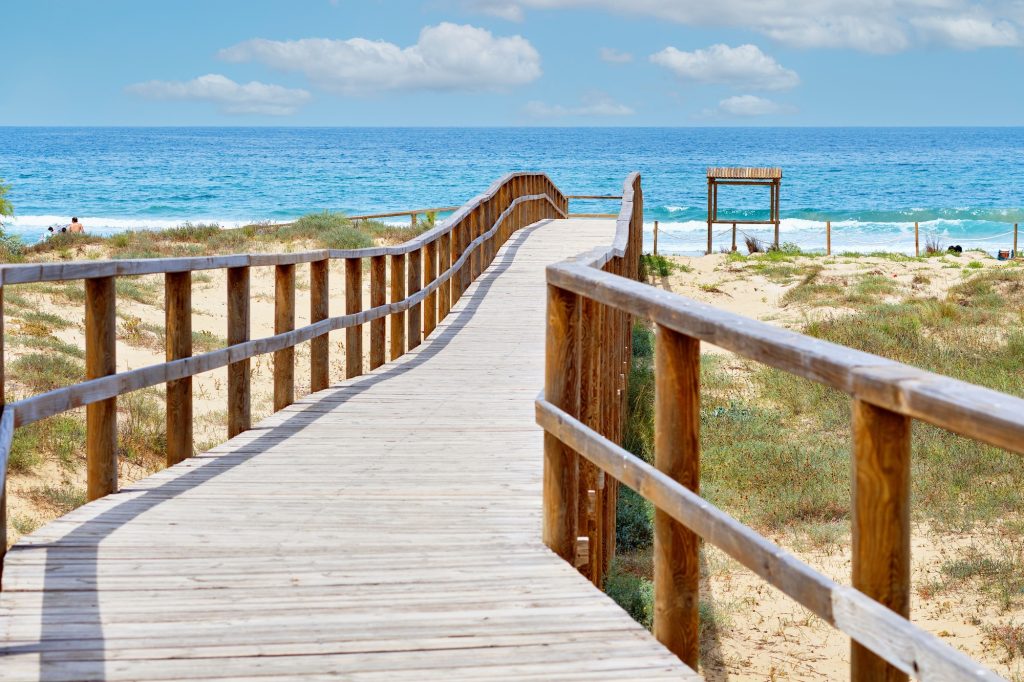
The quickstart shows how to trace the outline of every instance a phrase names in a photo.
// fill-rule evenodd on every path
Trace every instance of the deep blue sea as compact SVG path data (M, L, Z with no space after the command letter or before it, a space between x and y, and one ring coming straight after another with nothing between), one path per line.
M103 233L205 222L230 226L256 221L280 221L323 209L359 213L462 204L509 170L545 170L566 194L619 193L623 178L634 169L643 173L647 229L660 220L659 249L689 254L705 248L706 166L765 165L782 166L782 238L808 248L824 247L824 220L832 220L834 250L913 250L913 221L920 221L923 236L936 233L944 242L1006 249L1013 221L1024 222L1024 128L118 128L0 128L0 177L12 187L9 196L17 213L5 228L35 242L51 224L66 224L73 214L91 231ZM722 188L719 201L722 216L767 218L766 188ZM573 212L617 211L616 204L573 202ZM716 237L716 247L728 244L725 234Z

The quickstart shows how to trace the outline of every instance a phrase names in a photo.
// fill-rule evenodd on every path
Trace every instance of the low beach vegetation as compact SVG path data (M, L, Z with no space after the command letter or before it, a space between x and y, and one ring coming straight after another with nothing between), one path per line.
M731 355L705 352L701 359L702 496L756 530L800 551L829 555L848 551L850 521L850 398L837 390ZM929 286L942 266L893 278L891 273L920 259L904 256L889 259L897 269L885 272L853 255L857 267L842 269L841 263L796 257L789 260L783 255L724 256L722 267L740 266L774 282L789 283L779 302L805 310L826 309L826 314L797 317L792 326L808 335L1024 398L1024 272L1014 267L972 267L970 278L950 280L941 294ZM915 526L937 537L986 537L976 544L955 545L937 567L938 578L914 585L923 599L947 598L968 588L992 602L999 613L1011 614L1024 607L1024 543L1024 459L917 421L912 436L912 512ZM641 623L650 623L652 507L634 491L621 487L617 521L617 558L608 578L608 592ZM650 463L654 457L654 392L653 331L641 323L634 330L624 447ZM985 638L1008 658L1016 655L1020 632L1002 623L984 625ZM699 277L688 286L704 288Z

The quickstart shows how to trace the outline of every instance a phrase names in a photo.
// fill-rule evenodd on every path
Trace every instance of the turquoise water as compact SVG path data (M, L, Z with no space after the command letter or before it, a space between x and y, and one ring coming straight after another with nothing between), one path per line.
M833 249L913 250L913 221L921 223L922 239L932 233L946 242L994 249L1010 247L1007 234L1015 221L1024 222L1024 128L502 128L0 128L0 176L10 185L17 216L6 223L7 230L35 242L51 224L64 224L77 215L91 232L168 227L187 222L217 222L225 227L262 220L280 221L323 209L360 213L461 204L509 170L543 170L568 194L618 193L625 175L634 169L643 173L647 230L660 221L659 249L686 254L705 248L706 165L776 165L784 168L782 192L783 239L811 249L824 246L824 220L833 221ZM721 217L767 218L767 190L724 188L720 194ZM617 211L613 202L573 202L573 212ZM728 244L725 225L717 227L716 246ZM745 230L766 239L767 230Z

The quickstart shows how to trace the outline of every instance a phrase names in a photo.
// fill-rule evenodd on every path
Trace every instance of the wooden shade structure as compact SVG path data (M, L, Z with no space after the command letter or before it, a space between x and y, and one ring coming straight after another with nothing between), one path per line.
M709 167L707 171L708 193L708 231L707 254L712 254L712 231L714 223L745 224L774 224L774 246L779 247L779 227L780 223L779 212L782 169L778 167ZM740 220L718 220L718 185L765 186L770 187L770 214L768 221Z

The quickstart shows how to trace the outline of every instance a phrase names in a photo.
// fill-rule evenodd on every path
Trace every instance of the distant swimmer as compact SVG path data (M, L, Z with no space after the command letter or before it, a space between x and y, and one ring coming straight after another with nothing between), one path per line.
M72 217L70 226L68 224L67 230L72 233L79 234L84 233L84 229L83 224L79 222L77 217Z

